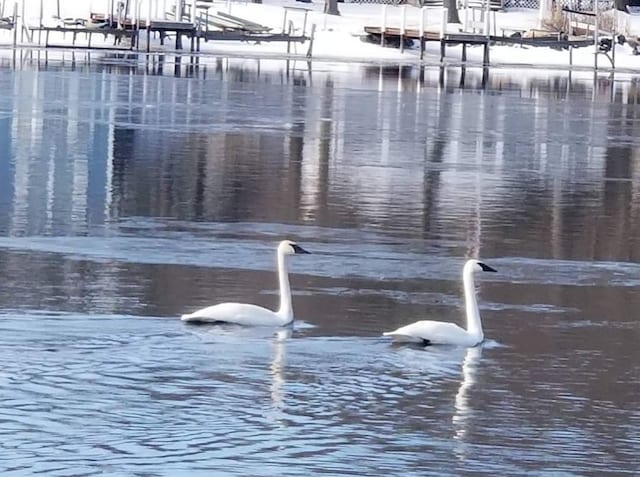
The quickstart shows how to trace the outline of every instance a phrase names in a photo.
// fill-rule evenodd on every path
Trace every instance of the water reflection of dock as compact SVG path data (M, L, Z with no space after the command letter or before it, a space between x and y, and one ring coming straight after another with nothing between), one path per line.
M12 94L3 97L4 109L16 113L0 120L0 134L6 151L16 151L11 165L0 160L8 174L0 176L0 200L13 205L11 230L16 233L45 232L53 226L71 229L88 227L125 215L152 215L202 219L287 220L323 224L339 222L381 224L408 230L423 229L425 234L444 229L465 235L469 223L485 234L469 242L490 240L493 230L512 219L492 214L497 204L524 193L513 175L518 173L504 165L517 158L528 157L527 169L538 171L533 213L545 232L542 242L555 244L559 256L567 252L563 230L577 220L585 221L585 233L570 245L600 257L610 244L633 253L623 237L636 228L637 209L619 206L636 195L638 189L632 150L607 147L608 127L595 120L585 124L567 119L601 110L598 93L608 102L613 93L616 102L606 108L626 108L636 100L633 84L626 89L617 81L612 94L599 83L528 79L518 86L517 79L492 76L490 87L510 92L501 96L446 93L450 86L440 87L437 69L428 71L422 83L416 80L415 71L370 67L359 71L364 88L360 95L349 95L332 81L331 74L284 68L269 72L263 67L246 68L246 61L221 60L202 65L191 73L200 79L192 82L172 77L168 70L161 81L145 71L161 72L137 61L102 62L72 75L46 76L47 71L17 71L11 83ZM363 143L358 135L347 133L366 116L381 133L377 141ZM552 97L586 97L589 102L562 102L564 121L547 107ZM589 142L567 145L561 138L576 135L574 128L593 139ZM246 114L248 90L255 94L255 88L268 88L270 93L252 100L250 116ZM576 217L570 203L585 201L593 215ZM530 98L517 109L507 107L513 91ZM479 130L471 141L450 131ZM469 88L485 89L476 76L468 76ZM508 207L518 221L526 204ZM69 106L51 116L52 101ZM427 131L421 142L415 140L417 131ZM482 199L483 213L478 217L478 197ZM95 73L104 80L87 81ZM362 103L362 95L378 99ZM284 218L280 204L289 204ZM255 204L272 204L256 211ZM522 131L536 131L532 137L523 135ZM245 124L244 133L232 125ZM262 184L259 177L274 178ZM451 216L467 218L452 221Z

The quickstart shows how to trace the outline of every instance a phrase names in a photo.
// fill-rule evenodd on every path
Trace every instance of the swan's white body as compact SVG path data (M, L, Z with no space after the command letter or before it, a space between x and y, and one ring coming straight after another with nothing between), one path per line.
M384 333L385 336L389 336L398 341L417 342L428 344L455 345L469 347L475 346L484 340L484 336L477 303L473 275L475 271L496 271L492 268L475 260L468 260L463 269L463 281L467 326L466 330L455 324L428 320L420 321L401 327L394 331Z
M235 303L224 303L204 308L190 314L182 315L181 321L203 323L230 323L251 326L284 326L292 322L294 318L292 306L291 293L286 262L286 256L295 254L308 253L296 244L289 241L282 241L279 245L277 251L278 268L280 295L280 307L276 312L253 304Z

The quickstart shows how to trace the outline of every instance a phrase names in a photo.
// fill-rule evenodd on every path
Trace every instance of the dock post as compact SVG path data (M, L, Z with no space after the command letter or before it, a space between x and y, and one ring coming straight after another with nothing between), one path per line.
M440 30L440 40L441 44L440 47L441 51L441 55L440 62L443 62L445 57L446 41L445 34L446 36L446 29L448 17L448 9L443 7L442 14Z
M569 48L569 64L571 68L573 64L573 49L572 45L569 45L568 50Z
M41 40L41 36L43 24L43 0L40 0L39 19L39 27L40 27L38 31L38 43L40 46Z
M425 19L426 7L423 6L420 11L420 21L419 25L420 31L419 36L420 34L420 60L423 60L425 48Z
M401 7L401 15L400 36L400 50L402 54L404 51L405 36L406 26L406 5L403 4Z
M489 0L485 0L484 19L484 23L483 27L485 36L489 37L490 35L490 2Z
M490 43L487 38L487 40L484 44L483 59L483 66L487 67L487 65L488 67L490 62L489 51L489 45Z
M385 3L383 6L382 4L381 25L381 46L384 46L384 41L386 29L387 10L387 6Z
M148 0L149 2L146 21L147 39L147 52L150 52L151 30L152 5L151 0Z
M462 56L461 61L465 63L466 63L467 59L467 44L468 43L464 42L462 44Z
M594 3L595 22L594 29L594 50L595 48L594 57L594 67L597 72L598 69L598 51L599 43L598 39L599 27L599 13L598 4L597 0Z
M612 69L615 70L615 65L616 37L616 30L615 25L612 31L612 44L611 57Z
M22 2L22 7L20 10L20 43L24 43L24 31L26 24L25 26L24 19L24 4L25 0L21 0ZM28 41L33 41L33 35L30 40Z
M309 49L308 47L307 55L305 55L309 58L313 57L312 56L312 53L314 40L316 28L316 24L314 22L311 27L310 40Z
M469 12L468 4L468 0L464 0L464 8L465 10L463 16L463 31L466 32L468 31L468 22L469 16L468 12Z
M18 16L18 3L16 2L14 3L13 16L13 46L15 47L17 44L18 20L17 22Z

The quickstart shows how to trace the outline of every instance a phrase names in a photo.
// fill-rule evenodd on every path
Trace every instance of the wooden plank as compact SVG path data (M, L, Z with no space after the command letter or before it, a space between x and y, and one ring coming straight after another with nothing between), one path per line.
M222 12L218 11L217 15L223 18L230 20L239 24L243 26L249 27L249 29L255 30L270 31L271 28L251 21Z
M295 36L282 33L263 33L265 34L247 32L237 30L239 31L211 31L202 33L202 37L207 40L215 41L219 40L254 41L262 41L266 42L275 41L279 41L298 42L303 43L310 39L305 36Z

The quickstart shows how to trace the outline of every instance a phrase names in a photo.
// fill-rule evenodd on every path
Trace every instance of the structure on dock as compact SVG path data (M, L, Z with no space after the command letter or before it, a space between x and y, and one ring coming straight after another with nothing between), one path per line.
M160 45L164 45L169 37L175 39L175 50L183 49L183 39L188 39L190 52L200 51L201 41L230 41L283 42L287 44L287 53L290 53L292 43L308 43L307 56L311 56L315 29L313 24L307 34L307 19L308 9L296 7L284 7L284 19L281 31L276 31L271 27L233 15L224 11L212 11L214 0L177 0L170 8L166 8L167 0L128 0L124 1L108 0L107 12L91 12L89 19L54 17L55 25L44 21L41 1L40 20L38 25L17 25L17 5L13 18L2 19L0 27L17 31L21 26L28 42L49 47L97 48L93 40L96 35L112 38L113 42L108 49L139 49L141 40L146 40L146 50L151 51L152 38L159 38ZM286 17L293 9L304 13L303 29L295 29L292 21ZM71 44L59 40L67 35L71 35ZM143 6L146 10L146 16L142 13ZM79 38L86 40L80 45Z
M439 27L432 25L427 27L426 16L428 11L434 12L434 8L424 7L419 9L418 28L407 28L406 7L401 5L400 26L387 26L386 4L382 6L381 23L376 26L365 26L364 31L369 41L385 46L395 46L403 50L418 41L420 50L420 60L423 60L427 42L440 42L440 63L444 62L447 46L462 45L461 62L467 62L467 46L483 46L482 66L490 66L490 46L496 44L523 46L546 47L569 51L569 66L573 63L572 51L575 47L596 46L595 68L598 68L597 58L599 54L605 54L615 69L615 42L605 36L598 25L599 12L586 14L595 18L595 24L579 36L571 36L567 33L542 30L523 30L500 28L501 35L497 34L495 13L490 0L483 0L482 13L477 21L475 14L469 19L470 12L474 9L464 9L463 31L451 32L447 30L447 21L448 13L446 8L438 9L440 17Z

